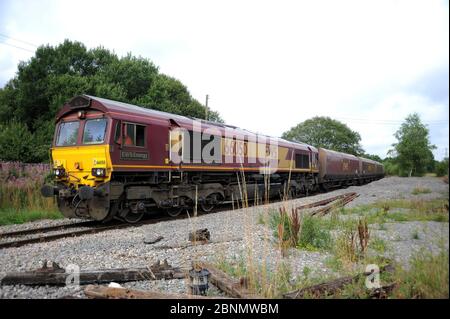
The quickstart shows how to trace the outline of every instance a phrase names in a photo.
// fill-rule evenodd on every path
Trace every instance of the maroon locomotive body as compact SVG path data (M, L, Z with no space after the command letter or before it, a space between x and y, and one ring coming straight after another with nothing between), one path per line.
M169 215L176 216L184 210L199 206L203 211L210 211L218 204L235 201L257 201L274 197L288 198L297 197L319 189L320 186L332 186L356 184L380 178L383 174L381 164L359 159L355 156L317 148L309 145L261 135L231 126L148 109L124 103L86 95L74 98L63 106L56 118L56 128L51 153L55 179L53 185L45 185L42 189L43 196L56 196L59 208L65 216L107 220L117 218L136 223L146 213L158 208L166 210Z

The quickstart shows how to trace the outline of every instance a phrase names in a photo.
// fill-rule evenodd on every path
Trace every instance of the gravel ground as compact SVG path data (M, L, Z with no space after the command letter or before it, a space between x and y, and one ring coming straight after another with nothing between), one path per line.
M408 269L409 264L408 262L413 254L423 249L438 254L442 249L449 250L449 224L442 222L427 222L411 221L413 222L393 223L385 223L383 227L386 229L380 230L372 229L372 236L383 240L387 242L386 257L393 258L398 261Z
M274 242L271 230L258 223L259 216L284 203L273 204L238 210L217 212L195 218L162 222L134 228L115 230L56 241L0 250L0 272L33 270L40 267L43 260L52 260L64 267L70 264L77 264L81 269L135 267L145 267L159 260L166 259L173 266L189 268L193 260L215 261L220 258L231 260L238 260L244 256L254 256L250 260L255 263L266 263L271 270L283 263L291 265L293 275L300 275L306 266L317 275L331 273L325 264L328 254L290 249L287 257L282 258ZM428 199L448 196L448 185L436 178L406 178L390 177L362 186L356 186L291 201L286 205L299 205L350 192L356 192L361 195L347 206L351 207L371 203L383 199L403 198L408 199ZM422 222L386 223L386 230L376 230L376 235L389 241L391 254L400 261L407 261L412 252L422 247L429 248L431 243L440 238L448 251L448 223ZM72 294L83 298L83 292L67 288L16 286L0 286L0 298L59 298ZM187 287L183 280L162 280L157 282L147 281L126 283L122 286L143 289L153 289L177 293L186 293ZM157 247L188 245L188 231L206 227L211 233L211 244L169 249L162 249ZM24 225L0 227L0 233L28 227L47 226L61 223L63 221L41 221ZM151 245L144 243L144 239L156 235L164 236L163 240ZM416 195L410 194L415 187L429 188L432 193ZM418 239L413 239L412 232L418 232ZM220 294L212 288L210 294Z

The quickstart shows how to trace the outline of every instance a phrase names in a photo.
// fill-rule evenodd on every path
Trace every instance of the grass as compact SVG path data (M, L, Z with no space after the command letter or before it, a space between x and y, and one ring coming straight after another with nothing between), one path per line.
M333 271L337 273L341 272L343 269L343 265L344 267L342 260L337 255L334 255L327 257L325 261L325 265Z
M318 217L311 216L308 214L303 214L298 222L299 224L296 228L295 218L294 220L287 215L274 210L269 213L269 226L272 228L274 237L285 242L290 242L292 247L295 247L311 251L320 250L327 250L331 248L332 244L332 239L329 231L330 225L322 219Z
M449 299L449 258L448 251L443 251L436 255L434 255L427 251L422 250L415 254L411 259L411 268L407 270L400 269L396 275L399 286L393 293L394 298L418 298L433 299L442 298Z
M5 210L0 210L0 225L22 224L22 223L34 221L44 219L61 219L65 217L58 211L56 210L41 211L43 210L22 210L18 211L14 209L7 209Z
M334 255L335 259L333 267L337 265L342 269L350 269L352 265L365 257L368 246L370 242L370 232L368 228L367 220L365 218L356 220L352 219L342 222L338 224L340 228L337 232L337 236L334 242L333 248L331 251Z
M260 266L250 270L247 258L242 257L231 259L227 259L223 257L219 257L216 261L216 266L224 272L237 279L246 278L248 285L248 289L256 294L265 298L279 298L283 294L293 290L298 286L297 282L291 280L291 273L290 268L287 264L283 263L278 264L274 270L269 271L264 267ZM307 269L305 273L309 273Z
M367 217L369 224L383 224L387 222L421 221L449 222L449 215L448 208L449 202L448 198L438 198L440 199L422 200L410 200L400 199L381 201L372 204L359 206L354 208L346 209L347 208L341 209L341 214L346 215L357 215Z
M448 197L429 200L420 199L412 200L404 198L382 201L353 208L337 208L324 217L311 216L304 211L295 212L286 210L268 210L258 216L258 223L266 226L267 250L274 249L272 237L276 239L281 251L275 265L269 265L255 257L252 242L240 258L221 258L216 265L225 272L238 279L244 278L249 284L249 289L256 294L266 298L280 298L282 294L315 284L327 282L337 278L359 274L365 271L367 265L375 264L381 267L394 262L385 257L390 247L389 242L383 239L371 236L368 224L379 224L378 230L388 230L386 222L419 221L435 221L448 222ZM417 255L410 270L403 270L397 265L394 274L384 273L380 274L382 286L394 283L399 285L389 296L396 298L430 298L433 294L431 287L448 285L448 251L443 263L441 257ZM300 250L326 252L325 265L330 271L325 274L313 272L314 268L306 267L293 279L291 269L285 259L286 247L294 247ZM369 298L372 291L366 288L364 276L361 279L346 286L334 296L320 296L324 298ZM448 298L448 288L435 289L435 296ZM417 193L427 193L427 189L420 189ZM442 272L433 279L433 272ZM419 236L418 231L416 236L412 233L413 238ZM446 266L446 270L439 269ZM402 240L399 236L396 240ZM264 256L265 252L259 252ZM418 284L414 285L415 280Z
M387 227L384 222L383 222L379 224L379 230L386 231L387 229Z
M386 286L392 284L397 284L387 297L393 299L449 299L449 258L448 251L443 250L439 253L434 255L428 251L422 250L415 253L410 260L410 269L405 269L396 264L394 273L381 272L380 277L380 286ZM366 277L362 277L358 280L348 285L331 297L336 298L365 299L370 297L371 290L366 287L365 282ZM372 260L368 259L364 261L367 264L371 263L379 265L381 267L387 263L382 260Z
M335 216L324 217L312 217L305 214L302 218L296 247L305 250L315 250L326 251L331 254L325 260L325 266L335 273L315 276L311 268L305 267L298 277L294 279L288 266L283 260L272 271L259 265L250 268L249 263L249 257L219 262L219 268L236 278L246 277L250 278L251 288L255 293L267 298L279 298L285 293L316 284L330 281L339 277L350 276L364 272L366 265L375 264L380 267L394 263L383 256L390 249L387 240L375 237L371 238L366 222L370 220L374 222L381 220L388 221L417 219L422 220L434 219L438 216L445 216L448 212L445 205L449 201L439 200L412 202L404 200L395 200L381 202L361 208L352 209L352 212L369 212L365 219L357 218L340 219ZM435 256L428 252L417 253L411 260L411 269L405 270L395 263L396 271L393 273L380 273L380 282L382 286L394 283L398 286L389 293L388 298L448 298L448 252L445 251ZM290 219L274 210L268 214L266 220L260 218L259 222L269 226L275 239L280 237L279 229L283 229L282 234L283 240L289 240ZM322 296L319 298L370 298L372 290L366 288L364 276L360 279L348 285L332 296ZM370 249L368 253L361 247L365 245ZM336 232L336 236L330 236L331 229ZM326 245L320 244L326 235ZM398 208L403 208L405 212L394 211ZM413 238L418 238L419 234L416 230L417 236L412 233ZM365 238L362 242L360 236Z
M53 199L43 197L40 192L40 188L49 177L50 169L48 165L44 164L26 164L14 162L0 162L0 225L26 222L46 218L62 218L61 214L58 213L56 205Z
M369 247L378 253L383 254L385 253L388 247L388 245L386 241L382 239L378 238L374 238L369 245Z
M419 187L415 187L411 193L412 194L414 195L425 194L431 193L431 189L427 188Z

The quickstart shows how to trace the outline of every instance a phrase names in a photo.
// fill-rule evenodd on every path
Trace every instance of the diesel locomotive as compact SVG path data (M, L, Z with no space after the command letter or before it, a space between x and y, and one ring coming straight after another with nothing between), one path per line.
M56 116L56 127L51 151L54 179L53 184L44 185L41 190L43 196L56 198L59 209L68 218L84 218L106 221L116 218L132 223L139 221L146 212L163 209L171 216L175 217L185 210L198 207L207 213L222 202L260 200L274 197L295 198L320 189L326 190L335 187L363 184L384 177L383 165L374 161L305 144L257 134L232 126L158 111L124 103L82 94L73 98L64 105Z

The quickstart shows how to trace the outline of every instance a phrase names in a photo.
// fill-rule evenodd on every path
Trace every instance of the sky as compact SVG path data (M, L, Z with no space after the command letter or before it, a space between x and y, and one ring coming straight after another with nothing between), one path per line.
M0 0L0 88L16 74L18 62L30 59L39 44L57 45L66 39L81 41L89 48L103 46L121 56L129 53L150 59L165 73L182 81L196 99L203 103L208 93L210 107L219 112L226 123L267 135L280 136L284 131L313 116L329 116L346 124L361 135L361 144L368 154L376 154L383 158L396 140L394 134L409 113L417 112L430 131L430 141L438 147L433 153L438 161L449 151L449 2L440 0L406 1L391 0L289 1L233 1L181 1L166 0L156 1L104 1Z

